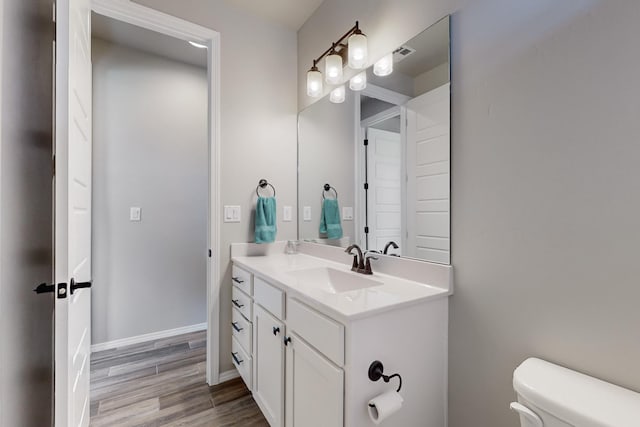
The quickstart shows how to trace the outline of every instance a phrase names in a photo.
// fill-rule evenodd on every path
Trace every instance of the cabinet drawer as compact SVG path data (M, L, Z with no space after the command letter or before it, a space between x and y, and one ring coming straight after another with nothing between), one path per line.
M252 354L252 323L243 317L240 312L237 308L232 308L232 335L236 338L243 348L248 354Z
M269 284L263 280L255 276L254 281L254 301L273 314L279 319L284 319L284 297L285 295L283 291Z
M339 366L344 366L344 326L298 301L290 298L287 303L287 326L294 331L315 348Z
M253 293L252 274L233 264L232 269L232 283L240 289L250 296L254 294Z
M244 350L235 338L232 338L232 360L234 365L239 372L248 389L252 391L252 360Z
M232 306L238 309L239 311L247 320L252 318L252 309L251 298L247 295L241 291L234 285L232 288Z

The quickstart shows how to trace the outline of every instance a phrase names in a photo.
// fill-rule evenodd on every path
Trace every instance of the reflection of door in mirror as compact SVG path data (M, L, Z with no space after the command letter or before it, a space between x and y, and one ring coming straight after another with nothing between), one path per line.
M371 242L372 248L382 249L388 241L400 242L402 225L401 192L402 151L400 132L400 118L397 116L376 126L382 125L386 122L391 122L390 130L379 129L372 127L368 129L368 159L369 207L368 211L372 213L369 223L369 238ZM397 125L397 130L392 127Z
M407 168L406 180L407 190L407 218L406 240L402 254L409 257L424 259L446 264L450 263L450 231L449 222L450 200L450 106L449 83L410 100L406 105L407 146L406 150Z
M368 145L367 155L368 209L369 247L373 249L382 249L388 241L402 242L402 236L402 184L401 180L402 170L402 153L400 121L400 116L396 116L378 123L374 124L366 130Z

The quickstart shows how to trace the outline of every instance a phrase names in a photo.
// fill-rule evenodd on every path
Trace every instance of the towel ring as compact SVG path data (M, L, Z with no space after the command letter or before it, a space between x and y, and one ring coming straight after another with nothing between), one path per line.
M330 191L332 189L335 195L335 199L338 199L338 194L336 189L328 184L325 184L324 186L324 190L322 194L323 199L325 199L325 193Z
M264 189L268 186L270 186L273 192L273 197L277 196L276 195L276 191L275 188L272 184L268 183L266 179L260 179L257 187L256 188L256 195L260 198L259 189Z

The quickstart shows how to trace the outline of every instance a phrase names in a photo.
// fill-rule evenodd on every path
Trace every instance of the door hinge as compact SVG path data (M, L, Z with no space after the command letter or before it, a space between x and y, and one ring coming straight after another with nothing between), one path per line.
M368 139L364 139L364 146L368 146L369 142L369 141Z
M210 248L208 251L208 257L211 258L212 256L212 251Z
M55 153L52 157L52 174L55 178L56 172L56 158Z
M368 183L364 183L364 190L368 190L369 188L369 187Z
M368 234L369 232L369 227L367 226L363 228L365 229L364 230L365 234Z

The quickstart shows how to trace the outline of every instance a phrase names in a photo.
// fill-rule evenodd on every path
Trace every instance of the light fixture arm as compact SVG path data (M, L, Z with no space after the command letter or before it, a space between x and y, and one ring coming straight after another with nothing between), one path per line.
M355 25L340 38L336 42L332 43L330 47L325 51L316 59L313 60L313 65L312 69L317 67L317 65L321 60L334 51L336 47L342 45L342 42L350 36L354 34L363 34L359 28L359 23L360 22L356 21Z

